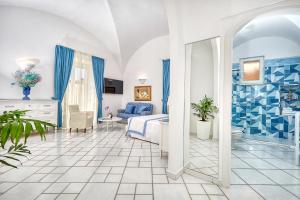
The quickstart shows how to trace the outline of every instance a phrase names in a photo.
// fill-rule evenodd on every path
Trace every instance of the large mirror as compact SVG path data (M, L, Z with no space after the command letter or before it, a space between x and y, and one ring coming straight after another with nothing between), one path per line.
M184 156L185 171L193 175L209 179L214 182L217 182L219 171L219 142L218 119L219 91L219 76L220 54L220 37L209 39L192 43L186 45L186 58L185 81L185 93L184 142L185 149Z

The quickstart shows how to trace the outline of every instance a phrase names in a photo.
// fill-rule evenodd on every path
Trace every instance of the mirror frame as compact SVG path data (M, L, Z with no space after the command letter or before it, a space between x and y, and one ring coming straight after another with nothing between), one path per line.
M214 71L214 77L218 78L214 80L215 86L214 84L213 98L217 97L217 106L220 106L219 100L220 102L220 91L221 89L220 84L221 62L222 52L221 48L222 42L222 37L220 36L213 37L188 43L185 44L185 52L184 81L184 113L183 117L184 123L183 138L183 154L184 156L183 161L184 171L195 176L216 184L221 185L222 183L221 176L222 172L221 145L221 141L219 136L218 139L218 177L214 177L209 175L204 174L188 168L190 162L188 158L189 157L190 137L190 117L191 111L190 100L190 82L186 82L188 77L190 81L190 78L191 67L186 67L191 65L191 59L188 59L187 55L191 55L192 51L192 44L200 42L214 39L219 38L219 61L220 61L217 67L217 72ZM221 123L217 122L217 126L218 135L220 135L220 124ZM216 117L218 120L220 116L218 113Z

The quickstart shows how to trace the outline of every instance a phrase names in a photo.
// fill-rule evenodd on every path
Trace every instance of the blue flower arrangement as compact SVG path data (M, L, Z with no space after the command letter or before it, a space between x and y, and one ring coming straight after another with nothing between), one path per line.
M17 85L23 88L23 94L25 95L23 98L23 100L30 100L30 98L28 96L30 93L31 88L35 86L37 83L41 81L41 75L35 72L28 70L17 70L13 75L13 76L16 81L11 84L14 85L18 84Z
M24 70L19 70L15 72L14 75L13 75L16 81L17 82L12 83L13 85L17 84L21 87L23 88L26 87L34 87L37 83L41 81L41 75L35 72Z

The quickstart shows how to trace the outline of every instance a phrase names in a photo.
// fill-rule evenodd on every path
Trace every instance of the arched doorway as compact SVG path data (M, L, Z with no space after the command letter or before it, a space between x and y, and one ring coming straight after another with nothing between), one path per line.
M260 9L243 14L232 17L224 20L224 37L223 44L224 48L222 54L224 66L222 70L221 74L225 75L221 77L221 82L225 83L221 89L221 97L223 97L222 105L221 116L227 120L220 121L221 130L223 130L223 135L221 139L223 144L221 146L222 152L220 152L223 161L222 170L222 179L225 186L230 184L230 179L229 175L231 172L231 164L230 160L231 154L231 119L232 99L227 97L232 95L232 60L233 50L232 48L234 37L238 31L244 27L249 22L259 16L271 12L290 12L290 11L300 7L300 1L291 1L287 2L281 3Z

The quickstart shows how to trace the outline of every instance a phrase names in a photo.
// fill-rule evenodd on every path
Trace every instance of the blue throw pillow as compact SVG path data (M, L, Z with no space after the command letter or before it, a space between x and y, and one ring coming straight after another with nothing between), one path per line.
M135 106L133 105L127 105L125 111L126 114L133 114L133 113Z
M147 106L143 105L141 105L137 107L136 112L137 114L141 114L142 112L147 110Z
M139 114L137 112L139 108L139 105L136 105L133 111L133 114Z

